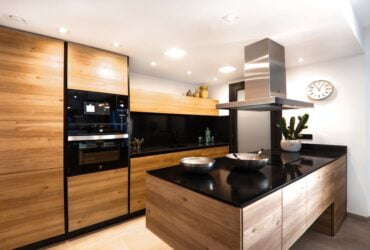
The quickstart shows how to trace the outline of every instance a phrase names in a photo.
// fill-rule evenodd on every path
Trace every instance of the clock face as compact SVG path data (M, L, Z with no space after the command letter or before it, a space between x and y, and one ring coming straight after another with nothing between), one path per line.
M329 82L324 80L317 80L319 81L315 81L309 84L307 88L307 94L309 98L316 100L322 100L328 97L332 94L334 90L334 86Z

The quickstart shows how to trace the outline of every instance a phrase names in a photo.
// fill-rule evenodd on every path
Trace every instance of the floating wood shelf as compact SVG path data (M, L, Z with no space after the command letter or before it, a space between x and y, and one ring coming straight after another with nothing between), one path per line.
M171 94L151 91L139 89L131 89L130 94L130 110L133 112L140 112L159 113L174 114L193 115L197 115L218 116L218 111L216 108L216 104L218 104L218 100L212 99L208 99L192 97Z

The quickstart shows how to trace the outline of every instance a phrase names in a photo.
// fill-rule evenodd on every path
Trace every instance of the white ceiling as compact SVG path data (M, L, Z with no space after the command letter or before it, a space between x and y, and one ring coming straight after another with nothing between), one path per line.
M370 0L351 0L352 5L355 13L360 23L363 27L365 27L370 25Z
M0 24L7 26L77 42L129 55L131 71L190 83L219 83L243 78L244 46L268 36L286 47L286 61L289 68L299 64L297 61L301 56L306 64L361 53L361 49L345 17L337 0L187 0L53 0L0 0ZM175 60L165 57L162 52L172 47L178 47L187 51L187 55L181 59ZM240 21L232 25L224 23L221 17L231 11L236 11L240 17ZM225 75L218 72L218 67L232 65L238 69L233 73ZM10 14L18 15L25 18L29 23L24 24L11 21L6 17ZM61 36L56 29L60 26L65 26L70 29L70 33ZM117 49L110 45L116 40L123 45ZM156 67L149 66L152 60L158 62ZM187 70L193 71L191 77L186 74ZM214 77L218 78L217 82L213 81Z

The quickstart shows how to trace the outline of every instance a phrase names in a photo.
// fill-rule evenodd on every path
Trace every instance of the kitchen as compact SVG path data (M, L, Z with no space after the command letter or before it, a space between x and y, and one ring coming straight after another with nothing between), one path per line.
M1 1L0 38L0 115L1 133L0 159L0 249L199 249L368 249L370 190L368 184L370 179L367 123L369 115L367 106L370 56L369 2L360 0L333 2L310 1L275 3L270 0L246 3L242 1L193 1L181 2L121 1L90 2L80 1L39 1L27 2ZM199 157L210 160L204 173L184 173L187 166L180 166L180 161L188 157ZM245 170L243 154L253 152L252 165L261 157L264 163L256 170Z

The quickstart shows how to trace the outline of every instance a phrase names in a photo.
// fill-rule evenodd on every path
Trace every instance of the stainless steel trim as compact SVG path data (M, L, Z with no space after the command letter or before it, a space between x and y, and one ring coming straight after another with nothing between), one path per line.
M68 141L85 141L102 140L108 140L119 139L123 139L128 138L128 134L114 134L110 135L96 135L78 136L68 136Z

